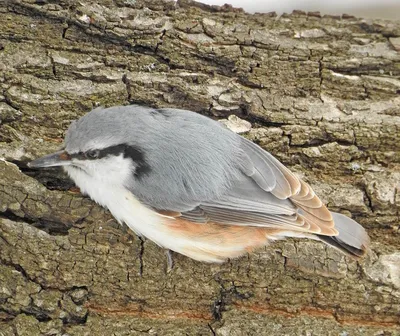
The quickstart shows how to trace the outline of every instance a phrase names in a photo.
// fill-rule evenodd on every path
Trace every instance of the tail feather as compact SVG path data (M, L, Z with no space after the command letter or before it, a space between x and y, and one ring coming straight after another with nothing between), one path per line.
M350 218L344 215L335 212L331 212L334 220L335 226L339 233L337 236L329 236L317 235L320 240L328 244L353 257L357 258L361 257L366 254L369 244L369 238L367 233L365 229L359 224Z

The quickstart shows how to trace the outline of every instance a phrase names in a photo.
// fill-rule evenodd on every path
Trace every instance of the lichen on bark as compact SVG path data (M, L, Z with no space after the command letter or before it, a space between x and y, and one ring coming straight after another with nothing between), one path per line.
M0 238L0 335L135 335L144 333L162 335L400 335L400 247L399 238L400 184L400 82L400 22L328 16L298 11L278 17L274 14L248 14L230 7L211 7L186 1L124 0L115 1L41 2L26 0L7 0L0 5ZM133 103L184 108L216 118L225 118L233 114L251 122L252 128L244 135L261 145L311 184L331 209L352 216L368 229L372 240L371 251L365 260L358 263L319 243L301 240L287 240L222 265L203 264L175 254L175 267L168 273L164 252L150 241L142 241L116 222L108 212L73 190L71 182L58 170L32 171L26 165L27 161L57 149L70 122L94 107Z

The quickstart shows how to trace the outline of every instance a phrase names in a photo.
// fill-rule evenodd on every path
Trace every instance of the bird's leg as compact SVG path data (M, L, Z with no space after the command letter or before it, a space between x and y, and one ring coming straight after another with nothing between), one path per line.
M137 237L139 238L140 242L140 248L138 258L139 256L139 276L142 277L143 273L143 260L144 246L145 238L139 235Z
M173 258L172 255L172 251L168 249L165 250L165 251L167 259L167 273L171 272L174 266Z

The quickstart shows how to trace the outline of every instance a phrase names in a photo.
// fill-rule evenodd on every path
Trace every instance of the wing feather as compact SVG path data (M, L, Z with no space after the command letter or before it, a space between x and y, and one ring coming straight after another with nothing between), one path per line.
M260 151L254 151L253 148L254 143L244 138L241 144L243 149L246 154L252 161L255 167L255 170L263 177L263 181L275 181L275 184L270 183L271 188L265 188L263 184L260 184L258 179L255 179L251 176L257 183L260 187L266 191L270 191L277 197L281 199L285 199L289 197L291 190L290 185L284 175L274 164L267 155Z
M230 187L221 195L215 199L196 201L190 200L186 203L196 203L190 210L186 207L174 217L201 225L211 223L224 225L247 226L274 229L278 229L297 232L333 236L339 234L335 228L332 215L308 184L300 179L269 153L265 151L260 147L247 139L241 137L240 148L243 152L243 159L241 163L241 173L230 183Z

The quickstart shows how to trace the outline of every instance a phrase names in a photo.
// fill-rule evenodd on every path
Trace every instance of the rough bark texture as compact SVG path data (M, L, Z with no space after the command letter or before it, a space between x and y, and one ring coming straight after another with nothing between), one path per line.
M0 335L247 335L400 335L400 243L399 224L400 202L400 22L368 21L347 16L335 17L299 12L277 18L274 14L250 15L228 7L218 8L179 2L127 0L67 1L4 1L0 3L0 158L0 228ZM247 136L260 144L312 184L331 209L351 215L368 229L372 239L372 249L366 259L358 263L319 243L301 240L290 240L274 244L256 253L219 265L202 264L175 254L175 268L167 273L165 253L149 241L143 242L115 222L109 213L71 189L72 185L58 170L32 171L25 166L28 160L57 149L70 122L99 105L136 103L185 108L216 117L235 114L251 122L253 126Z

